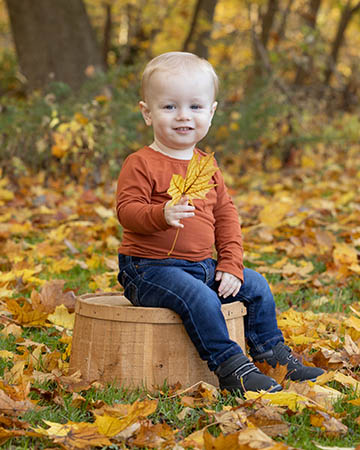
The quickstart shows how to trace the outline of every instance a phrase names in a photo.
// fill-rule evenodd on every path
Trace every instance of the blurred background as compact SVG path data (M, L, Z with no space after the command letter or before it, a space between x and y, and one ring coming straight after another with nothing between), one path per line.
M345 158L349 149L356 153L360 135L359 103L360 85L360 1L347 0L37 0L0 0L0 162L3 172L12 178L33 171L45 170L47 177L60 173L90 184L102 182L110 176L115 178L125 156L151 140L151 131L144 126L137 106L141 71L148 60L162 52L178 50L190 51L209 59L221 78L220 103L213 126L202 147L216 152L216 157L227 170L227 182L236 184L236 177L251 170L275 171L297 167L316 167L318 158L327 159L328 152L340 151Z

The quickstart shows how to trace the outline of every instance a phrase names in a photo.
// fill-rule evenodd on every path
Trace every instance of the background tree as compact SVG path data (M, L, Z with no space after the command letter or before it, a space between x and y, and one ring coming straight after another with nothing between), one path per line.
M258 5L253 5L249 4L250 18L252 25L252 40L254 55L255 72L258 77L269 71L267 48L272 28L274 23L275 17L279 9L279 0L268 0L265 8L261 7ZM254 16L256 16L256 21L254 21Z
M354 15L360 11L360 2L356 2L353 6L352 0L348 0L342 10L336 33L332 45L330 53L328 60L327 67L325 71L325 83L328 84L336 66L339 54L340 49L343 44L344 39L347 28Z
M78 88L86 78L85 70L90 66L99 69L103 68L103 64L98 46L82 0L51 0L5 0L9 15L13 37L20 67L23 74L26 78L30 89L39 88L54 80L65 82L74 88Z
M302 15L304 22L306 36L305 38L309 47L315 42L316 27L318 15L321 3L321 0L310 0L305 11ZM299 85L303 84L307 76L309 76L312 70L313 64L313 57L312 52L305 48L296 73L294 84Z
M183 51L190 51L204 58L208 58L208 53L209 41L211 34L217 0L197 0L195 5L192 19L186 39L183 46Z

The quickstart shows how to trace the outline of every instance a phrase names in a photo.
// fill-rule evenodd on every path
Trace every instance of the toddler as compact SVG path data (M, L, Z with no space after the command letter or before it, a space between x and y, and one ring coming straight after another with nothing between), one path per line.
M139 105L146 125L153 127L154 142L132 154L125 160L118 180L117 199L117 216L123 228L123 238L119 251L119 282L123 285L125 295L135 306L168 308L180 315L186 330L202 359L207 361L209 369L217 375L221 389L240 392L266 390L272 392L283 389L275 380L261 372L244 354L240 346L230 339L221 308L221 304L242 301L248 310L245 319L245 335L252 360L266 362L275 367L277 363L287 366L287 377L296 381L313 380L323 373L322 369L305 366L294 357L289 347L285 345L282 333L277 324L274 299L267 282L258 272L243 267L242 237L237 211L226 189L220 170L216 171L211 180L215 185L207 194L205 199L195 200L192 207L185 196L177 205L170 206L171 198L167 192L173 173L185 177L188 164L194 153L201 156L206 154L195 146L206 136L217 106L218 77L210 63L190 53L171 52L160 55L149 62L144 71L142 81L142 100ZM178 237L170 258L168 254L179 228ZM212 258L214 244L217 252L217 260Z

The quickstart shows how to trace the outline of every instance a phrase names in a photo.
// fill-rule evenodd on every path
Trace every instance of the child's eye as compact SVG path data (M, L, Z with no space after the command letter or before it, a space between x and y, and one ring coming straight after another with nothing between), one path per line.
M195 110L203 108L200 106L202 105L197 104L193 104L192 106L191 104L191 109L195 109Z
M166 105L162 108L169 110L171 110L175 109L175 105L174 105L168 104L170 105Z

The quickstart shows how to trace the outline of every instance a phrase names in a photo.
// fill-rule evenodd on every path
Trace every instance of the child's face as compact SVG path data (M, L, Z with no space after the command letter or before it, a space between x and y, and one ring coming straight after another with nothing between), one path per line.
M154 142L163 150L188 150L194 147L208 132L217 104L214 100L214 85L210 74L200 71L192 73L184 71L180 73L166 72L156 72L152 75L147 90L148 94L145 102L140 102L141 111L147 125L152 125L154 133Z

